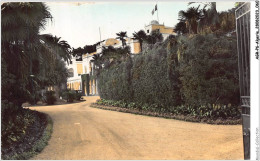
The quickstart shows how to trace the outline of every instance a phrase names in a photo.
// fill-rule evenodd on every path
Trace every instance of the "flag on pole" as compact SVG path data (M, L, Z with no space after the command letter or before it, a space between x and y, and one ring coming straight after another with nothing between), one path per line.
M155 6L155 11L157 11L157 3Z
M152 16L154 13L154 8L152 11Z

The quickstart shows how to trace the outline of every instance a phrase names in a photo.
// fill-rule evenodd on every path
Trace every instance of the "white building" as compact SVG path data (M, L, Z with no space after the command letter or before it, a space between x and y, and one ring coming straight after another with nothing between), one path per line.
M70 63L67 67L69 72L69 77L67 80L67 89L83 91L81 92L85 95L98 95L97 86L97 81L89 78L93 75L93 63L90 61L93 59L93 55L97 53L95 52L91 53L87 53L82 55L82 57L73 57ZM88 80L83 80L83 77L87 76Z

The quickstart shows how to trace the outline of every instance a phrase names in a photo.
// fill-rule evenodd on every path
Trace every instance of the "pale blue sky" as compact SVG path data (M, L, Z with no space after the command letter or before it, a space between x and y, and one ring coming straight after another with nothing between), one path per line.
M54 21L48 23L45 29L40 33L49 33L58 36L67 41L71 46L75 48L93 44L99 41L99 26L101 30L101 39L115 38L117 33L121 31L127 31L127 35L132 36L133 31L138 31L148 25L151 20L157 20L157 12L152 16L151 12L157 2L133 2L94 2L96 3L85 2L80 5L76 3L64 2L45 2L50 9ZM159 22L163 23L167 26L173 27L178 21L178 12L181 10L185 10L189 7L186 2L158 2L158 8ZM230 9L234 7L234 2L217 2L217 10L222 11Z

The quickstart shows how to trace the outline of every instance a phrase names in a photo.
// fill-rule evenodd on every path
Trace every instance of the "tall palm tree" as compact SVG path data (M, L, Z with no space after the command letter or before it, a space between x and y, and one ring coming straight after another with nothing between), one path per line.
M49 19L52 19L51 12L50 14L48 7L44 4L46 3L36 2L25 2L21 3L10 2L6 2L1 5L1 25L2 33L1 35L2 41L6 41L10 42L15 41L25 41L32 38L33 37L38 35L39 31L39 30L44 29L44 27Z
M147 36L145 32L143 31L145 30L140 30L140 31L133 33L134 39L139 41L141 50L142 53L142 48L143 40L144 42Z
M101 69L102 67L102 60L100 59L102 59L100 54L94 54L93 57L94 58L90 61L93 62L96 67L98 67L98 69Z
M61 40L60 41L61 37L54 36L50 34L42 34L44 35L40 35L40 39L47 45L52 49L52 51L56 53L55 56L59 56L60 57L65 61L69 62L69 61L71 58L71 48L69 44L68 45L67 41Z
M188 11L182 11L184 10L179 11L179 19L180 21L184 21L185 22L187 27L189 31L189 33L192 33L197 34L198 20L200 20L201 16L201 13L198 6L196 9L195 7L191 7L186 10Z
M127 32L120 32L115 34L118 36L117 39L120 39L122 43L123 49L126 45L126 40L125 39L127 36Z
M209 27L214 31L218 27L220 22L219 15L216 8L216 2L189 2L188 5L196 3L199 3L204 5L203 9L201 9L201 14L202 14L200 19L198 23L200 24L198 25L200 30L204 30L204 28ZM199 4L198 9L200 6ZM209 9L206 9L207 8Z

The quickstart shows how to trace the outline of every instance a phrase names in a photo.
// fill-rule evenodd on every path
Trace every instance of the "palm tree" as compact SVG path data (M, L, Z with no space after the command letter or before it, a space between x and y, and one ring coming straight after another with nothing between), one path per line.
M176 32L178 34L183 34L188 33L188 28L187 30L186 23L183 21L181 21L177 23L174 28L174 32Z
M61 37L54 36L50 34L42 34L44 35L40 35L40 39L44 42L45 42L45 45L48 45L53 51L54 53L55 51L55 55L60 57L65 61L69 62L69 61L71 58L71 48L69 44L68 45L67 41L61 40L60 41Z
M100 54L94 54L92 58L94 58L90 61L93 62L95 67L97 67L98 70L102 69L102 59L101 61L102 58Z
M8 84L2 84L2 91L5 91L2 98L14 103L19 107L27 99L32 96L35 91L34 88L47 85L53 85L58 83L57 81L65 80L66 72L64 63L61 58L67 62L70 57L70 45L65 41L61 41L59 37L48 35L39 35L39 30L43 29L48 19L51 19L52 17L47 7L44 3L34 2L30 3L27 2L23 3L3 3L1 6L2 20L1 25L2 29L1 42L1 50L2 54L1 61L6 65L5 72L12 76L12 80L7 77L2 77L2 82L12 82Z
M145 32L143 31L145 30L140 30L140 31L133 33L134 39L139 41L141 50L142 53L142 46L143 42L146 38L147 36Z
M219 15L216 9L216 2L189 2L188 5L196 3L199 3L204 5L203 9L201 9L201 17L199 21L199 25L198 25L200 30L204 30L204 28L209 27L210 27L212 31L215 31L217 27L218 27L220 22ZM199 4L198 9L200 6ZM209 7L208 8L208 9L205 8Z
M41 36L40 39L42 47L42 50L39 50L40 55L39 55L44 61L39 63L43 65L42 69L43 69L42 71L47 73L51 71L50 70L54 70L61 69L60 73L61 75L63 74L62 71L65 71L61 68L63 67L58 68L56 67L64 64L59 62L61 61L60 60L66 61L67 63L70 61L71 57L71 48L67 41L61 40L60 39L62 38L55 36L53 36L49 34L45 34L43 35L39 35ZM43 70L45 69L49 69L47 70ZM57 82L56 79L55 82Z
M186 10L188 11L182 11L184 10L179 11L179 19L180 21L184 21L185 22L187 27L189 31L189 33L192 33L197 34L198 20L200 20L201 16L201 10L200 12L199 7L195 8L196 7L191 7Z
M23 100L22 100L30 90L26 87L29 82L32 71L32 65L33 59L37 58L38 50L36 50L40 47L39 34L39 30L44 28L47 20L52 18L50 13L47 7L44 3L36 2L38 3L31 3L27 2L23 3L11 3L3 3L1 6L1 26L2 30L1 39L1 44L2 60L7 66L7 72L14 76L14 80L12 85L3 85L2 91L6 91L6 95L2 98L14 103L19 106L20 106ZM3 82L6 79L2 77Z
M52 19L51 12L50 14L48 7L44 4L46 3L36 2L26 2L22 3L6 2L1 5L1 22L2 20L1 25L2 31L4 31L1 35L2 41L24 41L38 35L39 31L39 30L43 29L46 24L48 19Z
M125 39L127 36L127 32L120 32L115 34L118 36L117 39L120 39L122 43L123 49L126 45L126 40Z

